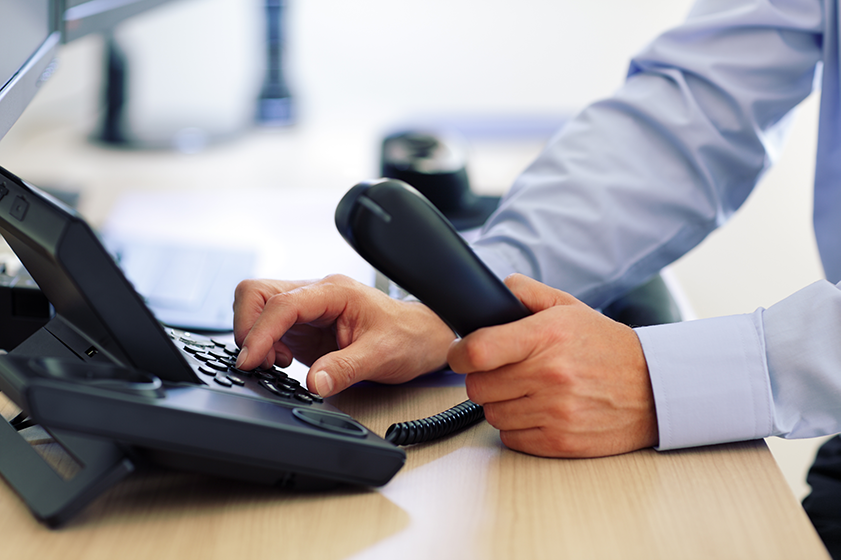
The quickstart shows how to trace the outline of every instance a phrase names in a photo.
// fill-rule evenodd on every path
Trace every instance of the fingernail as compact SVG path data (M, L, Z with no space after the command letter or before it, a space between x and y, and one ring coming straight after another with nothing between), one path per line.
M236 361L236 368L240 368L247 359L248 351L247 347L242 347L238 354Z
M332 378L324 370L316 372L315 377L315 388L320 397L325 397L330 395L334 386Z

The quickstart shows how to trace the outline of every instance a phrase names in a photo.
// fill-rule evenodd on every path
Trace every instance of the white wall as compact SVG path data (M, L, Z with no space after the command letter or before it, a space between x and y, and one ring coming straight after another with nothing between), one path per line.
M633 2L610 0L594 3L524 0L515 3L496 0L427 0L423 2L384 0L287 0L287 59L291 86L297 98L303 121L379 121L421 113L452 112L556 113L572 110L615 89L624 77L629 56L657 33L680 20L688 10L689 0L640 0ZM117 32L136 64L133 79L141 102L165 106L167 102L193 111L195 104L211 107L239 103L258 88L262 7L262 0L179 0L127 21ZM70 59L75 51L85 50L86 45L70 44L61 60L66 70L53 81L63 83L60 96L91 86L96 78L90 53L79 56L81 63ZM71 80L67 74L77 71L85 64L83 80Z
M688 9L687 0L658 0L591 2L524 0L515 3L498 0L429 0L422 2L315 0L290 1L290 55L295 85L313 115L342 116L348 111L396 114L437 110L550 112L575 108L610 92L623 80L629 54L649 41L655 33L680 20Z

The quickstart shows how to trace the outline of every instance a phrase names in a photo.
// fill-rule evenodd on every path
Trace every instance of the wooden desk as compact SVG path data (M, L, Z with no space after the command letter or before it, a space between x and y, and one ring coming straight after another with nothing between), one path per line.
M415 559L608 558L807 559L828 557L810 523L790 491L763 441L664 453L647 450L616 457L588 460L557 460L532 457L504 449L495 430L484 423L449 439L408 449L407 465L387 486L377 489L345 489L317 494L296 494L265 487L174 472L155 471L136 474L110 491L62 528L53 532L38 524L15 494L0 483L0 549L4 558L164 559L293 558L299 559L386 558ZM332 399L335 404L381 434L392 421L430 415L466 398L458 378L438 376L405 386L360 385Z

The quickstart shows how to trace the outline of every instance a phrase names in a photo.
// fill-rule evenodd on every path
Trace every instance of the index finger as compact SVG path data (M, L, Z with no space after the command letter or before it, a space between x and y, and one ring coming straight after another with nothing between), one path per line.
M447 354L448 364L454 372L464 374L491 371L507 365L522 362L531 354L535 347L534 330L541 328L533 315L511 323L480 329L452 343Z
M273 280L257 280L253 279L240 282L235 290L233 306L234 316L233 324L235 341L240 346L248 333L254 325L262 312L268 300L276 294L292 290L306 284L304 281L293 282Z
M263 362L275 345L294 324L312 324L316 326L325 326L335 321L346 307L347 297L342 289L330 283L317 283L298 287L292 290L275 294L268 298L259 315L245 335L241 344L243 358L238 367L246 370L255 368Z

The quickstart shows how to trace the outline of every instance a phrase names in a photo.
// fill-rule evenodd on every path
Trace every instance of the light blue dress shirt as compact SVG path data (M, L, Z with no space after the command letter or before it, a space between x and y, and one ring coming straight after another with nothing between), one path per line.
M687 252L739 208L778 153L792 109L820 85L822 99L815 186L815 231L828 280L811 285L773 306L754 313L637 329L647 360L654 391L662 450L769 436L808 437L841 432L841 285L841 193L841 91L839 87L838 0L699 0L682 26L662 35L633 59L625 85L612 97L587 107L555 136L535 162L518 179L473 246L482 258L500 277L517 271L570 292L594 307L601 307Z

